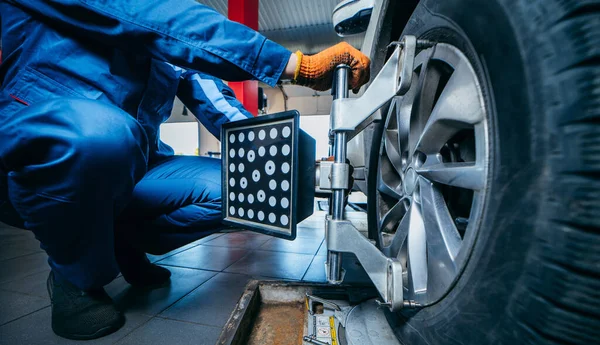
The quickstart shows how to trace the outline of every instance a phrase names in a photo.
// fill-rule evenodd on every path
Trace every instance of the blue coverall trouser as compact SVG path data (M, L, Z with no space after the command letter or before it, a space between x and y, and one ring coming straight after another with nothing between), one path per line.
M135 118L118 108L105 103L83 99L57 98L11 112L10 106L0 110L0 158L0 221L32 230L49 256L49 263L52 269L82 289L98 288L108 283L117 276L119 269L114 255L115 238L136 242L144 251L159 253L172 248L165 248L161 244L169 234L190 241L213 233L219 227L221 211L221 181L219 160L201 157L171 157L149 166L147 137L142 127Z

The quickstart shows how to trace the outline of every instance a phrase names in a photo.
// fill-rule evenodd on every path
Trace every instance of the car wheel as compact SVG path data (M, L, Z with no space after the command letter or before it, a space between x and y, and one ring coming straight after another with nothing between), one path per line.
M536 0L424 0L419 4L402 34L438 42L437 46L417 52L413 83L409 93L394 100L373 145L378 149L369 166L369 233L385 255L398 258L404 265L405 298L418 302L423 307L388 315L399 339L406 344L589 344L600 340L600 80L600 1Z

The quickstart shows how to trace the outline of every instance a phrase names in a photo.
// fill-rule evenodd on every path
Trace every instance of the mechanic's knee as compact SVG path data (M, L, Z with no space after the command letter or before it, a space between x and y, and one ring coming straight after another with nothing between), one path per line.
M205 157L199 157L202 161L203 170L202 176L204 180L209 180L212 182L209 184L206 183L202 184L202 188L204 189L206 196L205 200L210 202L214 204L220 204L222 195L221 196L222 190L221 185L222 181L221 176L222 163L220 159L217 159Z
M142 158L146 162L148 151L148 147L146 135L140 124L128 114L116 107L101 102L81 99L69 99L56 105L56 110L52 110L48 115L61 118L67 126L68 130L65 134L71 136L68 140L71 146L80 157L87 160L96 167L100 167L120 165L130 165L133 160Z
M137 180L143 176L147 162L148 147L146 134L140 124L121 109L108 104L93 100L60 98L36 104L24 110L8 124L6 132L11 141L10 156L17 158L9 161L15 162L13 169L42 162L55 164L57 170L63 173L73 173L77 171L81 175L94 176L100 174L121 173L129 173L135 170L144 170L135 174ZM136 165L141 168L133 169Z

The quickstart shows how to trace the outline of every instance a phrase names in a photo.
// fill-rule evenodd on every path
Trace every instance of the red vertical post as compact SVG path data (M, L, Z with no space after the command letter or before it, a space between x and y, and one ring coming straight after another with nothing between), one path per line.
M259 4L259 0L228 0L228 15L229 19L243 24L255 30L258 30ZM258 81L245 81L243 82L231 82L228 84L235 93L238 99L250 113L257 117L258 113Z

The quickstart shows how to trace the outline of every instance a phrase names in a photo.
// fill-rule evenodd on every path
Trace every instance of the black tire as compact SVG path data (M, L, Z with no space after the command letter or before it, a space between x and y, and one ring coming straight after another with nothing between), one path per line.
M399 339L406 344L600 344L600 0L422 0L402 33L457 46L469 58L483 84L491 116L489 127L492 151L488 194L478 235L467 264L456 284L442 300L421 310L406 310L388 316ZM376 171L377 157L371 160L370 172ZM375 136L373 145L378 148L382 138ZM373 195L374 183L370 183L369 198ZM370 222L374 219L371 201Z

